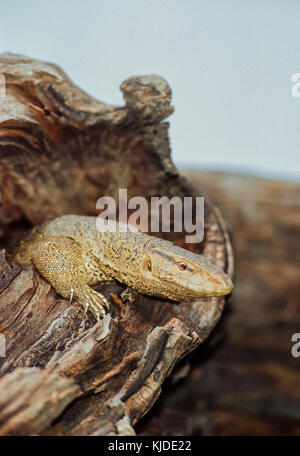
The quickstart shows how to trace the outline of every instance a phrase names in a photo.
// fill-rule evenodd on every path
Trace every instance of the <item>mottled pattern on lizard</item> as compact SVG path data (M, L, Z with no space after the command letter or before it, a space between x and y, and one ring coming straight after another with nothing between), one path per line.
M18 244L14 251L15 259L21 263L33 263L38 271L54 288L58 294L71 300L75 298L86 310L90 310L98 321L109 309L109 304L105 296L94 290L91 286L103 281L117 280L146 295L159 297L176 301L186 301L196 298L225 295L231 292L233 286L230 278L219 268L202 256L176 246L172 243L137 231L128 224L129 232L121 232L125 225L111 222L107 225L98 217L65 215L36 227Z

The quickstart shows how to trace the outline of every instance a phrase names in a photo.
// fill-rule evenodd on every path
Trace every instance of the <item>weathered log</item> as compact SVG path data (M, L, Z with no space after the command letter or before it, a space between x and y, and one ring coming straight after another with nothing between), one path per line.
M162 384L178 360L197 347L208 335L220 317L224 304L224 298L201 299L191 303L176 304L139 295L117 283L97 287L112 301L112 313L96 324L91 316L86 321L79 305L70 303L57 295L32 266L22 267L11 260L7 252L19 233L26 227L62 214L97 214L96 201L100 196L112 196L118 201L119 188L128 189L128 197L143 196L149 201L151 196L197 196L198 192L177 170L170 158L168 123L161 123L173 110L170 104L171 91L165 80L157 76L132 77L121 85L126 105L122 107L111 106L93 99L73 84L57 66L12 54L5 54L0 57L0 71L6 78L6 97L1 99L0 128L0 171L2 202L0 213L3 249L0 260L0 332L6 337L6 356L1 362L0 397L0 433L5 434L102 435L135 434L132 426L150 409L160 393ZM205 238L203 243L185 246L204 254L228 273L232 274L232 254L230 240L220 213L207 203L205 209ZM184 246L185 233L156 233ZM17 385L24 385L15 396Z
M300 358L292 357L292 335L300 332L300 304L299 291L300 263L300 184L279 181L244 175L195 171L185 173L186 177L209 194L224 213L233 232L235 251L235 290L217 327L207 341L190 357L186 359L165 385L159 402L138 425L137 433L151 435L280 435L300 435Z

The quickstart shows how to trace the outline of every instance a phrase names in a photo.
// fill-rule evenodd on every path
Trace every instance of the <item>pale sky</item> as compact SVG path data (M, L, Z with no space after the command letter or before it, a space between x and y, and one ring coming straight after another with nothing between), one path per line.
M94 97L111 104L124 104L119 88L122 81L132 75L156 73L166 78L172 88L175 113L170 117L171 127L170 132L173 160L177 165L191 168L240 171L300 181L300 99L292 96L292 75L300 72L300 0L294 0L60 0L43 1L37 0L15 0L7 3L2 0L0 8L0 52L12 51L59 64L74 82Z

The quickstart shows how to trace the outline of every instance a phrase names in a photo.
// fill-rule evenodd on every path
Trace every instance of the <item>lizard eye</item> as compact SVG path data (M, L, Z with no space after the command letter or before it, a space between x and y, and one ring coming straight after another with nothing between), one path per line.
M177 265L178 269L181 271L183 271L187 269L187 267L186 263L182 262L178 262Z
M152 269L151 261L149 259L147 266L149 271L153 270Z

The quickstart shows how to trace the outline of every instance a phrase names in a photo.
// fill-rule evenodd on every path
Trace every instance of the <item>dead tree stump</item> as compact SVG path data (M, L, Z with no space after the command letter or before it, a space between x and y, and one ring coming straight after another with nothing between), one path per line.
M2 252L0 258L0 332L6 339L6 357L0 358L0 435L33 434L62 435L134 435L132 426L149 410L160 394L162 383L171 372L175 363L199 345L208 335L220 317L224 304L224 297L197 300L191 303L176 304L135 294L121 284L102 285L98 287L112 302L112 313L96 324L91 316L83 325L83 312L80 306L62 299L38 273L33 266L23 267L11 260L8 251L18 234L27 227L63 214L97 215L96 202L100 196L112 196L117 200L119 188L128 189L128 197L143 196L149 200L151 196L199 196L198 191L178 171L170 159L168 123L162 121L172 113L171 90L163 78L151 75L131 78L121 84L126 106L111 106L91 98L72 83L61 69L54 65L13 54L1 54L0 59L0 72L6 80L6 96L0 99L0 171L1 201L0 216ZM228 273L232 275L232 252L229 236L219 211L206 202L205 211L205 240L200 244L184 245L184 233L156 233L180 245L205 255Z

